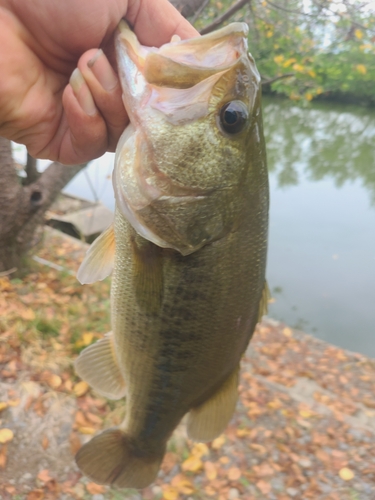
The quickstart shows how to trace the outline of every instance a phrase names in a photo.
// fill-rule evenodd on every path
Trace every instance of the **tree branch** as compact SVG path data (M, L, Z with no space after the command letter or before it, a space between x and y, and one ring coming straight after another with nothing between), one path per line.
M212 32L214 30L233 15L236 12L250 2L252 0L239 0L234 4L226 11L215 19L208 25L203 28L200 32L201 36L202 35Z
M194 24L199 17L202 12L208 4L210 0L204 0L202 3L202 4L195 13L193 17L192 17L190 21L194 26Z
M263 80L264 77L262 77L262 87L268 85L269 85L281 79L283 79L295 76L295 73L285 73L287 74L280 75L269 79Z
M36 164L37 166L37 160L34 158L29 154L27 154L27 162L25 167L25 171L27 176L24 180L23 185L29 185L36 181L40 176L40 174L37 169Z

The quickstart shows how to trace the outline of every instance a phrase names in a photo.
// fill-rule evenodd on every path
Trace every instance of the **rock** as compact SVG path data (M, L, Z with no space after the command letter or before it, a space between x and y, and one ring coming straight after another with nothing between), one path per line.
M300 466L304 468L308 468L311 467L312 464L310 460L308 459L300 459L298 462Z
M298 491L297 489L293 488L289 487L291 488L287 488L286 491L287 492L289 496L293 497L293 498L297 496L299 492Z
M32 474L27 472L28 473L23 474L19 481L20 483L24 483L32 479L33 478Z
M228 495L228 499L230 500L234 500L238 498L239 498L239 490L235 488L231 488L229 491Z

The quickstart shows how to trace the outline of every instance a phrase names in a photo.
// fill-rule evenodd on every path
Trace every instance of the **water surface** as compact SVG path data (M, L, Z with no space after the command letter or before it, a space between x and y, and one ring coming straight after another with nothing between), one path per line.
M327 105L316 105L303 109L288 101L264 100L264 121L267 144L271 191L270 232L267 278L275 301L270 307L269 315L340 346L375 356L375 113L361 108Z

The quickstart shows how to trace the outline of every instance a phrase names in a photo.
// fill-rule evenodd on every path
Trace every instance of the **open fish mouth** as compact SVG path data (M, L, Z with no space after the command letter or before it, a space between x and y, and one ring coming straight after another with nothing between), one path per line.
M252 58L247 51L248 26L244 23L234 23L222 29L204 36L186 40L173 36L171 42L158 48L142 46L125 22L120 25L116 42L117 60L124 101L131 123L124 132L117 146L113 182L118 208L141 236L162 247L175 249L184 255L191 253L228 230L236 217L231 207L229 217L225 212L231 204L225 194L225 207L219 197L212 201L218 191L228 189L240 182L239 173L238 149L230 134L225 134L220 125L220 111L225 105L235 101L248 118L253 110L260 80ZM200 227L196 230L192 229L194 217Z

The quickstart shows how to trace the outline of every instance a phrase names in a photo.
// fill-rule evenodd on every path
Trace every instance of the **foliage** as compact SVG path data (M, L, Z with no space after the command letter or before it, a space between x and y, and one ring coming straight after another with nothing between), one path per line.
M375 104L375 11L373 2L353 0L284 0L277 2L266 0L249 0L249 4L238 11L231 20L244 20L250 25L249 47L264 81L270 81L269 87L276 93L286 95L295 100L303 99L309 101L318 96L355 100ZM217 1L211 0L210 6L197 24L198 29L210 22L214 17L223 12L232 4L232 0ZM293 74L287 78L282 77L287 74Z

